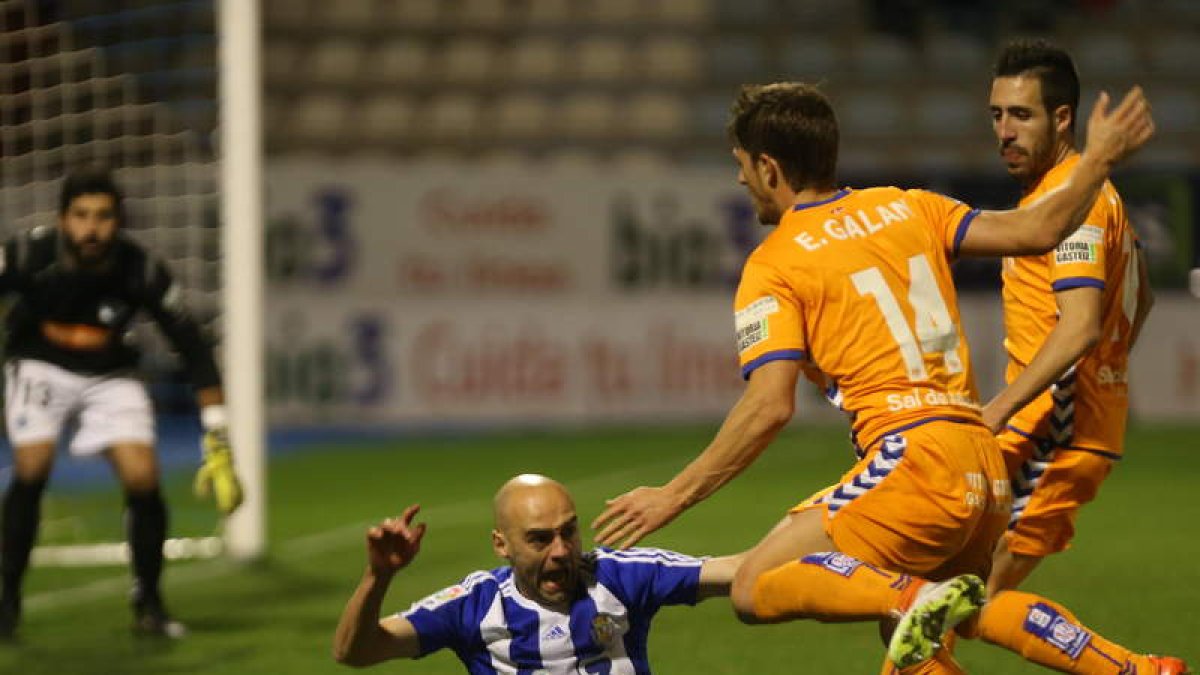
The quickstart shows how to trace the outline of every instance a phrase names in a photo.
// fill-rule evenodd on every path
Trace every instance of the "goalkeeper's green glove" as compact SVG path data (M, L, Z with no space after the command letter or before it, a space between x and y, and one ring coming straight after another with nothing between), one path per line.
M223 425L209 428L205 431L202 441L203 463L196 476L194 483L195 494L203 499L212 494L219 511L226 515L231 514L243 502L243 491L233 467L233 460L226 430Z

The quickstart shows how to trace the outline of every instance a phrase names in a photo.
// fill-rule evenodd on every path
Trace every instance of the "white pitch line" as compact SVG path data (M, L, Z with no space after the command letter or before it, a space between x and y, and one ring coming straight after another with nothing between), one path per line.
M25 612L41 612L100 600L130 592L131 582L128 574L94 581L78 586L41 592L27 596L22 602ZM363 535L377 521L364 521L286 540L278 546L278 552L283 558L314 555L360 543ZM450 527L467 524L479 520L479 514L491 508L491 499L455 503L422 510L419 520L430 522L435 527ZM224 559L195 562L170 571L170 585L190 585L227 575L241 569L241 564ZM653 463L594 476L573 482L570 488L576 493L601 488L624 477L636 479L658 469L680 466L678 459Z

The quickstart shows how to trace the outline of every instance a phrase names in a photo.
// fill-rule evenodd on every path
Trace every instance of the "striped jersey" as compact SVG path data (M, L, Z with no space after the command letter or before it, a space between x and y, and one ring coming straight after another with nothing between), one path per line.
M1009 425L1016 431L1063 446L1085 448L1115 455L1122 453L1128 403L1127 370L1132 324L1137 308L1139 274L1137 270L1136 237L1128 221L1122 201L1111 183L1107 181L1083 224L1055 250L1043 255L1004 258L1002 277L1005 324L1005 347L1009 358L1005 379L1011 383L1037 354L1057 322L1056 292L1079 287L1092 287L1102 290L1101 341L1060 379L1012 418ZM1021 200L1022 207L1060 186L1070 177L1079 158L1074 154L1049 171Z
M831 401L850 415L856 448L861 455L886 434L939 417L981 423L977 393L949 265L977 212L956 200L928 191L882 187L857 190L843 189L827 200L793 206L782 216L779 225L747 259L734 303L737 347L744 378L767 362L783 359L799 361L807 377L824 388Z
M621 551L598 548L584 556L584 586L566 614L546 608L520 594L510 567L472 573L460 582L413 604L403 615L415 628L421 643L421 656L445 648L452 649L471 674L528 674L563 675L581 673L628 675L650 673L647 650L648 633L653 616L663 605L696 604L702 559L658 549L638 548Z

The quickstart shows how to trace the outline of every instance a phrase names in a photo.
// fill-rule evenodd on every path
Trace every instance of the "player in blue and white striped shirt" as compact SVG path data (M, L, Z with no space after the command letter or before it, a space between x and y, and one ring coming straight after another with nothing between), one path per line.
M335 659L347 665L364 666L395 658L418 658L443 648L452 648L471 674L519 673L632 675L650 673L647 644L650 622L664 605L693 604L708 597L728 594L740 556L702 559L658 549L642 548L619 551L600 549L583 553L573 499L562 485L541 475L520 475L507 482L496 494L493 548L510 565L470 574L462 581L416 603L405 612L380 619L380 608L391 578L417 556L426 525L411 523L419 507L411 506L397 519L389 519L368 532L368 569L342 615L335 638Z

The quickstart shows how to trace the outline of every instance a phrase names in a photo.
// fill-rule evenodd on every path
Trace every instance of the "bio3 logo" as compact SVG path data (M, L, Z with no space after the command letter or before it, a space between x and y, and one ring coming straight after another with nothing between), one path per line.
M333 338L311 335L304 313L295 312L285 316L276 329L276 338L268 348L267 361L267 388L269 400L275 404L300 403L315 406L350 404L357 406L369 406L386 401L393 387L393 370L386 351L388 327L384 317L368 313L351 317L345 324L345 330L338 331Z
M756 218L752 207L743 196L731 196L716 203L710 212L701 216L682 216L681 197L672 193L661 193L645 201L627 194L618 196L611 205L612 241L611 275L617 287L630 291L661 289L714 289L736 287L745 257L757 246Z
M300 213L290 212L274 217L268 222L266 236L266 265L269 279L274 282L313 282L323 285L335 285L346 279L352 272L357 259L358 249L352 226L353 198L347 190L336 186L315 191L310 201L311 211Z

